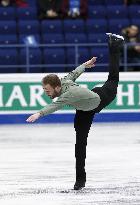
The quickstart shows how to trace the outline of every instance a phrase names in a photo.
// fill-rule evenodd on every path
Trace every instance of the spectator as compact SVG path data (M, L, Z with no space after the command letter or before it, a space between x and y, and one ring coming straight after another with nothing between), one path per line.
M39 12L39 19L51 18L55 18L60 17L61 13L62 0L38 0Z
M140 4L140 0L124 0L124 3L127 5L136 4Z
M28 4L25 0L15 0L15 3L17 7L22 7L22 8L30 6Z
M77 18L86 18L87 16L87 0L64 0L63 3L62 11L64 16L64 17Z
M6 7L11 5L11 1L9 0L1 0L0 3L1 6Z
M23 0L1 0L0 3L0 5L4 7L11 6L16 5L14 6L21 7L27 7L28 5L28 3Z
M69 5L68 16L70 16L74 18L81 16L80 15L80 0L69 0Z
M136 63L136 64L140 63L140 45L135 45L135 43L140 43L140 35L138 26L134 25L132 25L128 27L123 29L122 32L122 33L125 38L127 43L132 43L132 45L130 45L126 48L128 48L127 52L128 60L129 63ZM131 69L135 71L136 70L138 70L138 66L132 66Z

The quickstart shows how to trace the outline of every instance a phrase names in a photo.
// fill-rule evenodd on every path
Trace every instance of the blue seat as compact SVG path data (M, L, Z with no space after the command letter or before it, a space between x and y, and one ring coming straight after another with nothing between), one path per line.
M94 68L95 73L96 72L106 72L108 67L109 61L109 52L107 47L99 48L100 47L95 47L90 49L90 55L92 56L96 56L97 58L97 62L95 63L99 65Z
M9 34L7 35L11 34L14 34L15 35L17 31L16 21L13 20L9 21L5 20L7 21L1 21L0 24L0 34L6 35Z
M88 48L79 48L78 58L78 62L79 64L83 64L85 62L90 59L90 55L89 50Z
M95 19L97 20L93 19L90 19L86 21L86 27L87 33L93 33L91 34L96 33L103 33L107 32L108 27L107 26L107 20L103 19Z
M90 49L90 55L93 56L97 56L98 58L98 62L96 63L108 63L109 61L109 53L107 45L106 44L106 48L105 46L103 47L95 47Z
M42 64L42 53L40 49L36 48L30 48L29 51L29 64L33 66L32 68L31 66L30 69L30 73L38 73L42 72L42 68L41 66L35 67L38 65ZM26 49L22 49L20 50L19 61L20 65L27 65L27 56ZM27 70L27 68L26 67L22 67L21 70L21 72L26 72ZM32 65L35 65L36 66L34 66Z
M18 69L18 53L16 49L12 48L0 48L0 64L1 66L3 65L7 67L1 67L0 68L0 73L16 73ZM9 67L11 65L14 67Z
M18 43L17 36L18 35L0 35L0 44L17 44Z
M90 57L89 53L89 49L87 48L78 48L78 52L77 55L78 59L76 61L76 51L75 49L71 47L72 48L67 48L66 53L66 60L67 64L72 64L76 66L78 66L78 65L83 63L89 59ZM67 66L67 70L68 72L71 71L71 66Z
M108 5L123 5L124 4L124 0L105 0L105 4Z
M17 16L18 20L33 20L37 19L37 11L35 7L29 7L27 8L18 8L17 11Z
M29 0L27 1L29 5L29 7L37 7L37 1L35 0Z
M44 54L44 63L46 64L45 71L50 72L63 72L65 71L65 67L61 66L61 64L65 64L65 49L63 48L48 48L44 49L43 56Z
M136 25L139 27L140 27L140 20L136 18L131 18L133 19L130 19L131 24Z
M6 21L11 20L9 21L14 20L16 19L16 15L15 8L13 7L0 7L0 21L6 20L8 20Z
M127 18L128 16L128 12L127 7L123 6L116 6L112 5L114 6L107 6L107 14L108 18L113 19L117 19L117 18L121 20L123 18Z
M107 43L107 36L104 34L99 34L101 33L97 34L88 34L88 43Z
M131 18L135 18L140 19L140 5L132 5L128 7L128 11L130 19Z
M25 39L28 35L29 36L31 35L21 34L19 36L19 43L21 44L25 44ZM40 44L41 42L41 38L39 34L34 34L33 37L34 37L37 44ZM35 46L36 46L36 45L35 44Z
M109 32L116 33L121 33L122 29L130 25L129 19L120 19L122 20L116 19L112 19L114 20L110 19L108 22L109 28Z
M46 44L63 44L64 42L64 35L62 34L44 34L43 36L42 34L43 43Z
M41 22L41 30L42 34L53 33L62 33L63 32L62 21L60 20L45 20Z
M94 18L98 19L101 19L106 18L106 8L103 6L91 6L90 8L89 6L88 13L88 18L91 18L96 19Z
M18 21L18 28L19 34L28 34L26 35L30 34L34 35L35 34L39 34L40 32L40 25L38 21L36 20L28 21L24 21L20 20L22 21Z
M73 44L78 43L76 44L81 43L87 43L87 35L85 34L72 34L68 33L70 34L65 34L65 43L75 43Z
M79 20L75 19L77 20L65 20L63 21L64 33L81 33L85 32L85 25L84 20L78 19Z
M104 0L88 0L88 5L90 6L103 5L104 4Z

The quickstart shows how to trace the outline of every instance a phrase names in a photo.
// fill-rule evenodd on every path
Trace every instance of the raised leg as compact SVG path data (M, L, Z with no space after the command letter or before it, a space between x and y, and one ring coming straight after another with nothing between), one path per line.
M92 89L92 91L98 93L101 99L101 102L99 106L95 109L95 112L99 112L108 105L115 99L117 93L117 89L119 80L119 65L120 49L124 41L123 37L119 36L115 34L109 34L109 43L108 41L109 47L109 54L110 58L109 63L109 73L107 81L106 81L102 87L96 87Z
M109 36L108 47L109 45L109 71L108 80L117 81L118 83L119 79L119 64L120 52L120 48L121 48L124 41L124 38L121 36L114 34L108 34Z

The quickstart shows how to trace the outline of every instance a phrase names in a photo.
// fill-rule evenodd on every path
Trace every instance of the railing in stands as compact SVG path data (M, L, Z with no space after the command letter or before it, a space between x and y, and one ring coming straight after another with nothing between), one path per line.
M14 68L12 67L26 68L26 72L28 73L30 72L30 68L35 67L54 67L54 66L59 68L60 67L70 67L75 66L75 67L79 65L78 54L78 49L81 47L85 47L94 48L94 46L102 47L102 46L107 48L109 44L105 43L95 43L91 44L91 43L89 44L37 44L37 46L31 46L23 44L16 44L0 45L0 49L11 48L19 48L17 49L25 48L26 50L26 61L25 65L20 64L12 65L2 65L2 63L0 63L0 68L7 68L5 67ZM73 64L67 64L69 63L63 64L31 64L30 61L29 57L30 55L30 49L32 48L36 49L37 48L43 49L44 48L62 48L60 47L67 48L74 47L75 53L75 63ZM138 68L137 71L140 71L140 58L138 63L129 63L128 60L127 49L128 51L128 46L140 45L140 43L125 43L122 50L122 55L120 65L121 66L123 67L123 71L128 71L129 66L134 66ZM97 67L100 66L106 66L109 64L107 63L98 63L97 61L96 65Z

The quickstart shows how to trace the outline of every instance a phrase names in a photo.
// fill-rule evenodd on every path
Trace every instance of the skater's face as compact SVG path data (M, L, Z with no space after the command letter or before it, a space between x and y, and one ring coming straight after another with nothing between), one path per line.
M61 87L58 86L54 88L50 85L48 83L47 85L43 85L44 92L52 99L54 99L54 98L59 96L60 95Z

